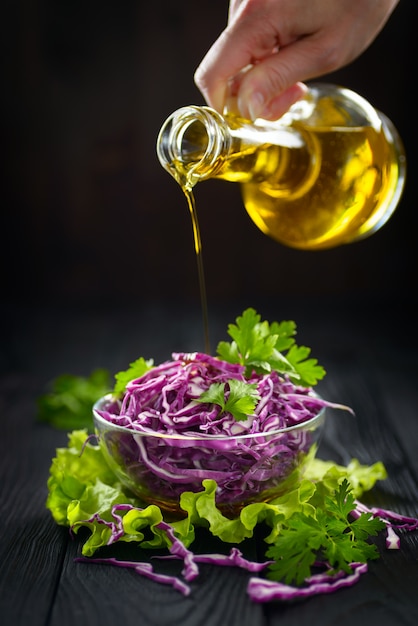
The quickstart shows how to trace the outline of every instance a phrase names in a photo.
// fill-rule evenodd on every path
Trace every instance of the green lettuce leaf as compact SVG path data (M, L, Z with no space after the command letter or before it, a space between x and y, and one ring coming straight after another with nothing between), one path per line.
M83 547L83 554L90 556L99 548L113 542L112 524L122 522L117 541L136 542L145 548L160 548L168 545L167 535L156 526L165 518L158 506L145 504L126 490L109 468L99 446L93 443L86 430L70 432L67 448L57 448L56 455L51 464L46 505L57 524L71 527L76 532L83 526L91 532ZM208 479L202 481L202 490L196 493L184 492L179 503L185 514L184 519L169 522L176 534L189 547L194 541L196 527L207 528L211 534L226 543L238 544L252 536L257 525L264 524L271 530L264 540L268 543L274 542L284 523L295 513L314 517L316 509L323 506L326 498L332 495L345 478L349 481L355 498L372 488L377 481L386 478L386 471L382 463L377 463L369 467L361 464L354 458L347 467L315 458L310 461L305 471L304 479L287 492L268 503L253 503L245 506L237 516L231 519L222 514L216 505L216 482ZM113 507L120 504L132 505L127 511L119 511L117 521L113 512Z

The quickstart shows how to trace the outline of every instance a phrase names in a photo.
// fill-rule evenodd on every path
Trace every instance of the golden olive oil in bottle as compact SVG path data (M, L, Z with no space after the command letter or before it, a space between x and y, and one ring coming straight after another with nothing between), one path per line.
M189 106L178 110L167 119L158 136L157 151L161 164L170 172L183 188L191 191L195 184L208 178L218 178L241 184L243 203L253 222L266 234L284 245L305 250L325 249L360 240L377 231L390 217L398 204L404 187L406 164L404 149L400 137L390 120L359 95L342 87L320 83L309 86L308 94L275 123L259 119L251 122L227 111L221 115L209 107Z

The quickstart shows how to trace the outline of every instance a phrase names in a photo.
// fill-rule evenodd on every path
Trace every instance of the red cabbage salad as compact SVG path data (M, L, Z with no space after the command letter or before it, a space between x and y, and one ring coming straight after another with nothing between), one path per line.
M57 524L68 526L74 537L82 526L90 531L77 560L134 569L139 574L189 595L198 581L200 563L243 568L249 572L247 592L254 602L282 601L331 592L354 584L367 570L369 561L380 557L372 537L384 531L388 550L399 548L402 533L418 529L418 519L363 505L358 498L388 476L381 461L367 467L354 458L346 467L307 454L315 446L314 432L303 427L320 418L326 409L351 409L322 399L313 389L326 372L310 355L310 348L295 345L296 323L289 321L268 323L253 309L248 309L227 328L232 342L219 342L216 357L201 353L174 353L171 360L156 366L142 357L116 375L113 391L97 399L95 410L104 428L104 436L117 437L111 443L124 455L127 449L123 435L134 443L131 481L148 485L143 492L128 488L112 468L101 444L88 427L70 431L67 448L58 448L51 464L46 505ZM132 542L145 549L167 549L167 554L151 560L128 561L101 555L101 549L117 542ZM239 545L252 537L259 524L265 527L265 561L255 562L246 558ZM200 554L192 552L197 529L209 533L219 540L219 554ZM275 493L275 486L297 467L302 457L308 457L302 476ZM181 515L174 516L152 498L152 487L165 499L178 501ZM167 575L159 564L165 559L179 559L179 575ZM239 502L241 507L227 506Z
M236 505L266 498L285 480L296 480L305 461L314 451L321 430L325 407L343 408L322 399L309 388L296 385L276 371L265 374L252 373L246 378L244 366L229 363L202 353L187 354L175 353L172 360L150 369L140 377L127 383L122 398L100 401L94 411L107 422L145 435L162 434L164 438L149 436L132 437L119 431L99 429L108 447L129 475L129 483L135 492L151 503L178 502L182 491L200 491L204 477L217 481L217 504L224 511L234 512ZM302 428L308 421L310 427Z

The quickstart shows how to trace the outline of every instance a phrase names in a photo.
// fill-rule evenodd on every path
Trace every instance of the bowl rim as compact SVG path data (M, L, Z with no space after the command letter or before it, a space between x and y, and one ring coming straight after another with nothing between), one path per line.
M192 441L202 441L204 442L242 440L254 439L256 437L272 437L293 432L307 429L311 429L315 426L319 426L324 420L327 407L323 405L315 416L302 422L271 431L248 433L244 433L233 435L214 435L202 433L196 433L196 435L191 435L139 430L110 422L101 416L98 412L106 402L119 400L113 394L109 393L100 398L94 403L92 408L94 424L96 428L100 425L105 426L109 429L133 435L148 437L154 437L160 439L173 439L191 442ZM320 399L319 394L314 394L316 398Z

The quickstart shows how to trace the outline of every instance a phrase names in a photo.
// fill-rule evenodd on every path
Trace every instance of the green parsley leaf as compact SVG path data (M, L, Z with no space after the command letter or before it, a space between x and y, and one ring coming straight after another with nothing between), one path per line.
M38 420L49 424L58 429L71 430L86 428L90 431L93 431L92 405L101 397L111 390L111 378L109 372L104 369L96 369L87 377L77 376L69 374L61 375L52 381L50 391L38 397L37 402L38 411L37 416Z
M288 360L293 366L300 376L300 384L304 384L306 386L313 386L324 377L326 372L322 366L318 365L317 359L312 358L308 359L311 349L305 346L292 346L286 356Z
M153 360L145 360L142 356L140 358L129 364L129 368L127 370L119 372L115 375L115 384L114 388L113 393L118 396L123 394L128 383L133 380L140 377L148 371L153 367Z
M228 325L228 333L233 340L229 343L224 341L219 342L217 349L218 356L225 361L245 366L247 377L253 371L260 373L267 373L274 371L288 375L291 380L303 386L309 387L314 385L325 376L326 372L323 367L319 365L316 359L308 358L310 354L310 348L295 345L296 324L292 321L273 322L261 321L260 315L252 308L248 308L236 320L236 324Z
M231 344L224 342L219 343L217 349L218 355L224 360L233 363L238 363L252 369L258 369L270 371L269 360L273 352L278 337L270 334L268 322L260 322L260 316L256 313L254 309L248 308L242 315L236 319L237 325L229 324L228 329L228 333L234 340Z
M365 562L379 557L375 544L368 543L369 538L385 528L384 522L365 513L355 520L350 521L350 513L355 507L355 501L348 481L345 477L333 496L325 496L323 506L316 508L315 515L308 515L303 512L297 511L283 523L274 543L267 551L266 556L275 560L269 567L268 578L285 582L287 584L295 583L299 585L312 574L312 568L316 562L325 562L332 572L342 571L351 573L350 564L354 562Z
M216 404L221 407L221 413L228 412L232 414L237 421L245 421L248 417L248 415L252 414L260 397L257 391L257 385L234 379L230 379L227 383L213 383L206 392L203 392L197 400L199 402ZM228 385L228 390L225 389Z

